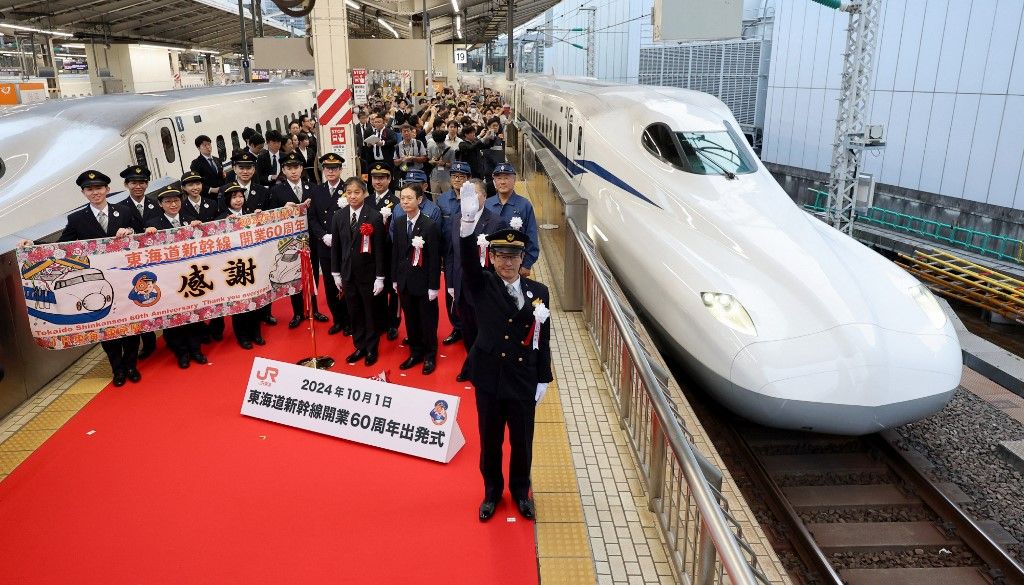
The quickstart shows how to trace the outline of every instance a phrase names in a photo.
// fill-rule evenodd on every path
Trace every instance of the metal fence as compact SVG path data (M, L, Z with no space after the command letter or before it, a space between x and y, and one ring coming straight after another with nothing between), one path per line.
M671 401L666 397L668 372L657 372L649 355L633 329L636 318L622 302L613 287L608 270L601 262L590 240L570 217L566 224L574 237L575 249L566 251L566 255L579 254L582 258L583 314L617 406L619 418L646 486L649 502L671 554L671 560L681 581L701 585L724 583L751 585L770 583L760 568L757 555L745 541L720 492L721 476L694 451Z

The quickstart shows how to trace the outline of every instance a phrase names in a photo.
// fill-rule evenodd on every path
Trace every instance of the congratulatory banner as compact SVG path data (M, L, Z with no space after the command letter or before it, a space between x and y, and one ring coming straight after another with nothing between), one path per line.
M274 210L148 234L32 246L19 249L17 255L31 331L38 345L52 349L63 349L253 310L298 291L301 285L299 252L306 244L305 206Z

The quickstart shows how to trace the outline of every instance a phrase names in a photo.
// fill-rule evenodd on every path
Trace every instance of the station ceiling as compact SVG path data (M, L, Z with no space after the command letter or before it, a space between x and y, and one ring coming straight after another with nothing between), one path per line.
M225 53L240 52L240 32L237 2L233 0L0 0L0 32L29 34L25 28L74 34L75 42L122 42L159 43L194 49L207 49ZM351 38L390 38L394 36L379 23L382 18L404 38L412 38L414 25L419 26L425 6L429 16L431 36L435 43L447 42L482 44L506 33L507 1L500 0L425 0L376 0L368 2L347 0ZM513 6L514 26L523 24L556 4L560 0L517 0ZM292 32L287 26L264 15L264 35L283 36ZM253 23L249 10L250 0L244 0L247 36L252 37ZM456 35L455 5L460 8L462 38ZM300 37L305 31L295 30Z

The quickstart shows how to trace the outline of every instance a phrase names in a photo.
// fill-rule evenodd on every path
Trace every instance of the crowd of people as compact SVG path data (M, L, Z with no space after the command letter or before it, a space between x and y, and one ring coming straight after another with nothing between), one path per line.
M287 326L294 329L310 318L331 324L326 333L352 339L346 363L372 365L379 359L381 337L394 342L404 319L406 358L399 367L404 370L419 366L425 376L435 372L438 346L463 342L469 353L456 379L472 382L476 390L485 496L478 513L482 522L492 517L504 487L501 465L505 426L509 427L512 453L508 485L519 511L528 519L536 515L529 484L534 409L551 381L547 287L528 278L540 254L536 220L530 201L515 193L516 171L506 159L504 130L512 114L495 93L473 91L461 93L449 88L435 99L377 95L358 110L354 127L358 157L356 175L342 178L343 157L333 151L318 156L313 120L305 116L289 123L287 135L245 129L246 147L232 154L230 167L213 155L211 138L201 135L194 141L199 153L179 182L150 195L151 172L136 164L119 173L129 197L117 204L107 202L113 180L95 169L82 172L77 182L89 204L70 215L60 242L153 232L284 207L305 206L314 278L330 316L322 313L315 295L309 315L301 293L291 296L292 316ZM223 318L164 329L162 338L182 369L208 362L202 347L223 340L226 328ZM158 351L155 332L101 342L112 367L114 387L142 381L138 363ZM233 336L245 351L268 344L264 329L278 324L270 305L231 316ZM441 339L438 329L441 301L453 328ZM142 271L135 279L153 278Z

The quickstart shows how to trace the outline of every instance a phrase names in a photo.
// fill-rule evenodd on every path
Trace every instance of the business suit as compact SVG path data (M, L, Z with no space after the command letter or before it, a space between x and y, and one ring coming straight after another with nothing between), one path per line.
M332 223L331 274L340 274L343 285L344 299L351 322L355 349L375 356L378 350L380 333L375 321L373 295L372 289L376 278L383 278L385 273L385 231L382 215L365 200L357 212L356 224L351 223L352 209L347 206L334 213ZM372 232L369 236L369 251L363 251L363 225L371 226Z
M115 236L119 229L126 228L136 231L132 219L124 209L108 203L106 207L107 219L107 229L103 229L90 205L71 213L67 219L67 224L59 238L59 242L66 242ZM140 336L132 335L100 343L107 356L115 377L136 369L140 340ZM117 300L117 291L115 291L115 300Z
M436 354L437 346L438 307L436 299L430 302L427 290L440 290L440 269L442 250L440 231L431 219L421 212L417 216L412 229L412 238L408 234L408 216L403 216L394 220L392 259L392 279L397 286L402 309L406 320L406 330L412 356L433 360ZM419 266L413 266L414 249L410 241L417 236L423 238L422 259Z
M257 158L256 167L256 172L254 180L265 186L269 187L276 183L282 171L282 160L285 155L280 149L277 153L272 153L268 150L263 150ZM276 156L276 163L274 162Z
M189 197L185 196L182 199L182 204L180 214L188 224L193 221L207 222L212 221L219 215L219 206L216 201L212 201L201 197L198 204L194 204Z
M211 156L209 160L201 154L190 163L190 170L202 177L203 185L202 197L207 198L216 198L217 194L210 194L210 188L219 188L224 185L224 179L223 166L220 160Z
M392 287L391 262L393 247L393 242L390 235L386 238L385 249L385 291L374 299L376 314L375 324L382 330L397 329L401 322L399 297ZM400 208L398 198L394 191L390 189L379 196L371 188L367 199L379 212L386 208L391 209L391 213ZM389 215L384 221L385 229L390 231L390 225L393 220L393 215Z
M529 496L537 384L552 382L550 347L550 319L540 326L538 349L534 349L530 332L535 320L533 313L538 300L549 306L549 291L545 285L524 277L518 279L524 306L519 309L507 291L505 282L494 273L481 268L478 260L476 236L468 236L460 239L463 292L467 292L478 323L478 334L467 358L466 371L475 388L481 446L480 468L484 481L486 501L499 501L504 488L502 469L502 450L506 425L509 430L510 443L509 490L516 501L526 500Z
M339 180L338 184L333 188L325 182L310 189L310 205L307 211L307 223L310 235L311 259L316 257L316 265L325 276L323 282L329 310L332 316L333 325L342 328L349 326L350 320L345 302L339 296L339 291L331 276L331 248L324 243L324 236L331 233L333 217L346 202L342 193L343 182Z
M461 219L461 215L454 213L450 219L449 232L452 238L445 261L446 275L446 286L454 290L454 305L459 316L464 345L468 351L472 346L477 334L477 324L468 293L463 285L462 250L459 238ZM500 217L484 208L471 236L475 244L479 235L487 235L508 227ZM474 257L479 265L478 247L474 246Z
M163 335L166 345L180 359L201 353L201 339L206 333L206 324L200 321L175 327L165 328ZM160 231L175 228L165 214L161 214L151 218L146 223L146 227L153 227ZM184 204L179 215L179 221L182 226L187 225L190 220L184 215Z
M368 163L365 157L364 145L363 143L366 136L373 132L372 125L368 122L362 125L357 121L353 123L354 143L355 152L357 153L360 161L360 173L364 174L368 172L369 168Z
M386 126L379 131L373 130L364 136L363 155L364 164L368 168L377 161L382 161L390 166L394 161L395 148L398 142L394 135ZM365 139L375 135L381 138L381 143L377 145L373 145L365 144ZM379 158L377 155L378 151L380 154Z

